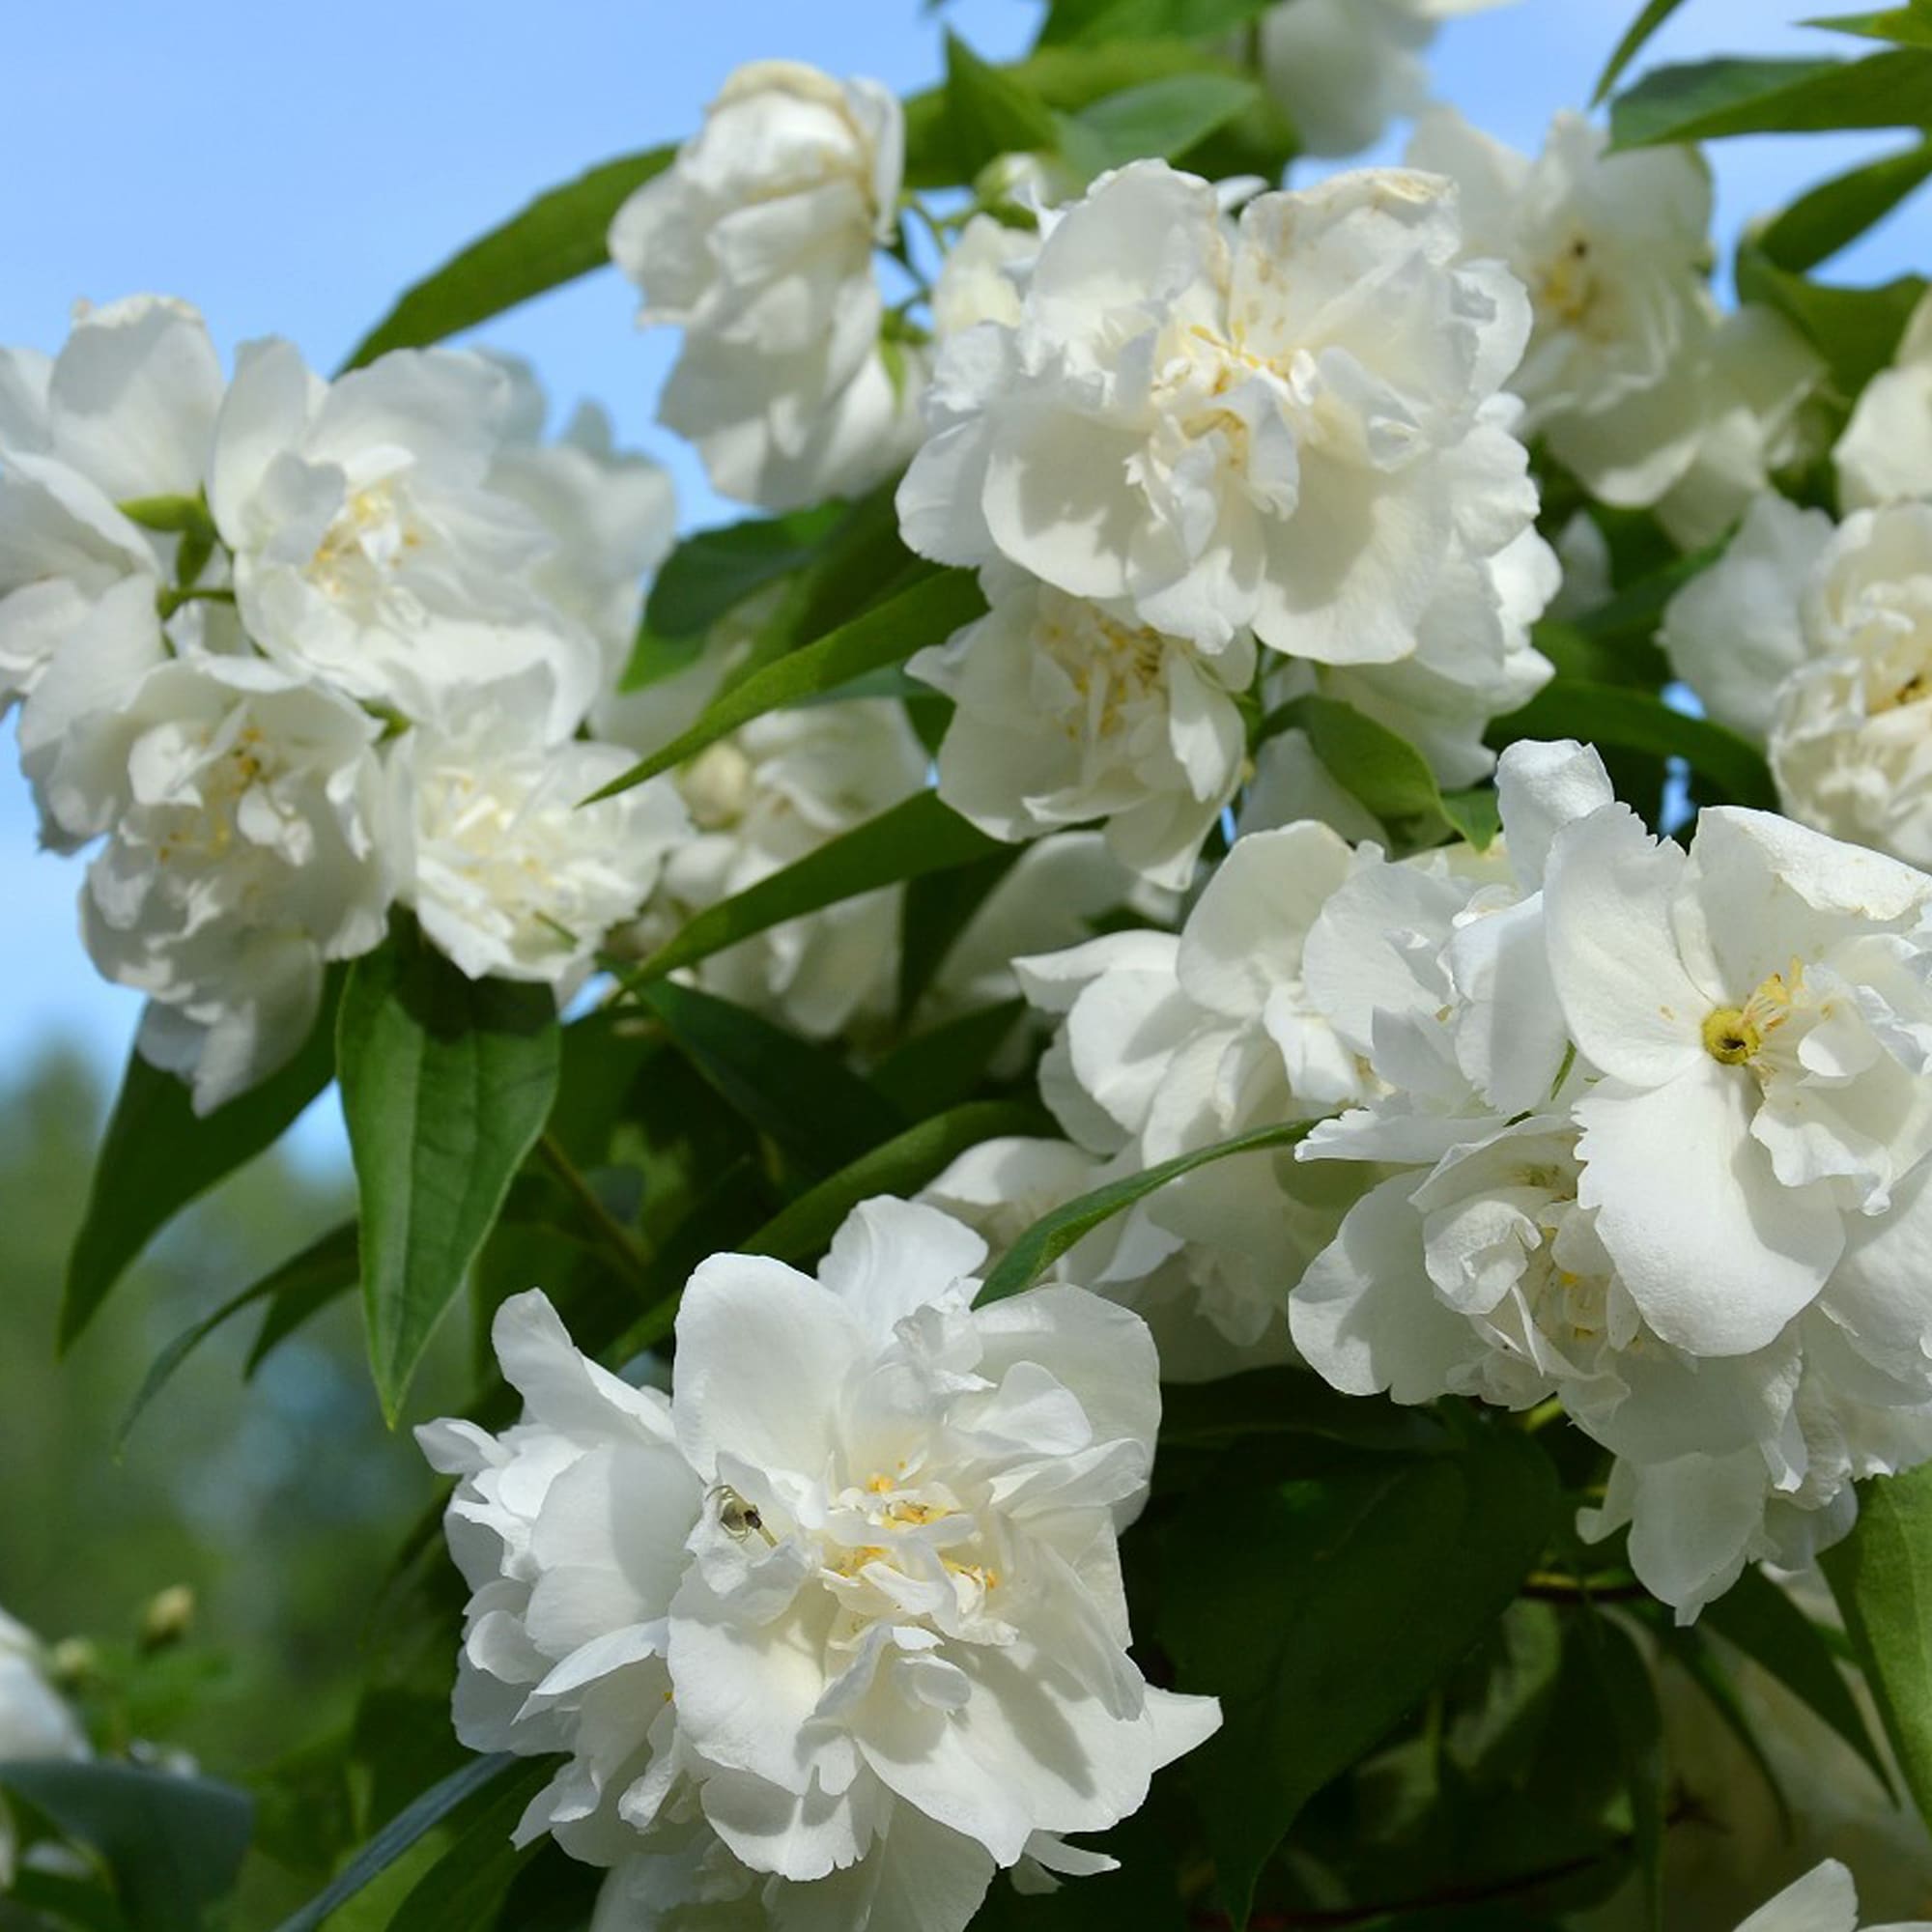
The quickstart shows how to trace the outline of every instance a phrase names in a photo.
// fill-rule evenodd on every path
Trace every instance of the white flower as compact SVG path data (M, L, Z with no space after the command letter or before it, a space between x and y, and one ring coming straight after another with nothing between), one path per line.
M392 887L393 853L375 745L381 726L356 707L322 687L300 684L260 660L203 656L159 664L87 742L84 767L67 775L79 792L95 787L112 835L90 867L82 900L84 939L102 975L150 996L139 1042L144 1057L189 1079L200 1114L270 1074L304 1043L319 1009L325 961L355 956L382 942Z
M1748 1917L1738 1928L1738 1932L1859 1932L1858 1897L1852 1875L1843 1864L1834 1860L1825 1862ZM1872 1928L1872 1932L1927 1932L1927 1921L1920 1920Z
M1257 655L1246 633L1211 655L1005 567L993 566L983 575L991 611L944 644L915 654L908 670L957 700L939 756L939 792L946 802L992 837L1014 841L1103 817L1116 858L1151 882L1179 889L1189 885L1202 845L1239 783L1246 756L1245 722L1236 700L1253 681Z
M630 1388L577 1354L541 1293L513 1298L497 1317L497 1351L527 1405L523 1422L499 1438L456 1421L419 1432L436 1466L462 1478L448 1515L449 1541L472 1589L457 1697L458 1731L472 1747L570 1755L519 1828L523 1842L547 1830L574 1856L614 1867L598 1923L653 1923L652 1910L740 1904L750 1924L961 1932L997 1868L1032 1858L1063 1871L1095 1866L1056 1834L1107 1828L1140 1806L1154 1770L1212 1732L1214 1705L1149 1689L1130 1660L1115 1540L1145 1495L1159 1407L1152 1345L1135 1318L1073 1288L1049 1288L975 1312L981 1241L933 1209L882 1199L860 1207L838 1235L817 1282L759 1257L715 1256L692 1277L679 1314L674 1400Z
M644 324L681 324L686 344L664 392L660 417L696 442L716 488L770 508L789 507L863 487L888 473L904 451L892 445L897 403L878 348L884 307L872 270L871 254L895 230L903 159L903 120L895 96L870 79L843 82L798 63L768 60L738 69L669 168L639 188L620 210L609 234L611 258L645 292Z
M327 385L308 372L291 344L272 341L244 345L218 419L209 469L209 505L234 561L235 592L246 633L268 657L301 677L323 677L352 697L415 718L437 715L453 694L540 667L551 678L553 734L566 736L586 715L604 680L598 641L540 593L534 575L554 547L541 520L491 484L513 399L509 378L479 356L444 351L400 352Z
M1724 321L1708 288L1712 181L1697 151L1683 146L1610 155L1606 133L1574 113L1557 116L1542 155L1533 160L1478 132L1450 108L1435 108L1425 116L1408 150L1408 162L1451 176L1460 185L1467 250L1506 262L1527 286L1536 321L1526 354L1510 385L1528 407L1524 434L1546 436L1552 453L1601 500L1626 507L1649 507L1668 498L1687 540L1709 541L1764 486L1769 464L1785 459L1781 439L1822 366L1780 320L1759 309Z
M1412 172L1371 171L1248 202L1231 242L1211 185L1148 161L1102 179L1083 201L1049 221L1016 327L986 323L942 344L927 405L928 436L898 494L902 530L911 547L946 562L981 566L1002 555L1070 595L1101 602L1145 626L1217 650L1248 627L1269 647L1326 663L1390 663L1414 652L1418 623L1466 556L1491 557L1528 527L1536 498L1499 390L1528 333L1528 303L1516 280L1495 265L1454 265L1461 240L1450 185Z
M710 747L674 776L697 835L669 855L651 916L634 943L660 944L695 914L747 889L919 791L925 781L926 756L898 704L886 700L853 700L770 713ZM880 1015L890 1007L896 971L899 892L889 890L861 895L773 928L700 962L696 979L707 989L820 1038L839 1033L857 1018Z
M1262 14L1260 54L1267 88L1292 118L1305 152L1318 156L1348 156L1375 144L1391 119L1419 111L1427 97L1428 75L1424 56L1443 20L1486 9L1507 0L1285 0Z
M1847 512L1909 497L1932 497L1932 294L1918 306L1890 367L1873 380L1865 389L1834 452L1841 508Z
M90 1755L88 1742L77 1718L49 1680L44 1654L31 1634L5 1612L0 1610L0 1763L54 1759L80 1759ZM4 1800L0 1797L0 1893L13 1883L15 1853L14 1828Z
M600 644L605 689L614 686L632 655L643 605L643 581L665 559L676 540L676 502L671 478L650 458L615 450L609 417L597 404L581 404L559 440L544 441L546 397L527 365L508 356L494 356L511 383L511 407L502 442L488 476L489 489L523 505L539 523L554 548L531 571L533 585L555 607L585 627Z
M1037 254L1040 239L1035 230L1010 226L985 213L976 213L969 219L943 260L932 293L931 309L935 332L942 340L986 321L1016 327L1022 318L1022 275L1014 272Z
M399 892L436 946L470 978L497 977L549 983L566 1000L593 968L597 952L611 929L636 917L657 884L666 857L691 836L690 821L669 780L658 780L587 807L583 802L636 762L624 748L576 739L554 742L543 728L550 692L540 672L477 692L447 726L422 724L399 740L389 757L398 830L407 840L408 867Z
M157 593L173 577L179 538L136 525L120 506L196 497L224 379L200 316L181 303L140 297L81 313L61 355L51 361L27 351L0 351L0 712L33 690L66 640L93 621L102 599L121 590L124 612L139 611L158 649Z
M1306 996L1378 1084L1365 1104L1313 1128L1300 1156L1354 1164L1373 1183L1293 1292L1291 1329L1308 1362L1343 1390L1417 1403L1450 1391L1522 1409L1556 1394L1574 1421L1616 1456L1605 1503L1580 1522L1593 1539L1629 1523L1631 1560L1641 1579L1688 1619L1756 1559L1802 1567L1851 1526L1855 1481L1932 1457L1932 1315L1917 1270L1932 1208L1932 991L1925 922L1932 879L1762 813L1707 810L1690 852L1653 841L1611 795L1599 759L1578 746L1517 744L1497 772L1505 838L1480 865L1452 854L1390 865L1370 852L1322 907L1304 944Z
M1835 530L1825 515L1767 495L1756 502L1723 558L1672 600L1661 635L1674 666L1719 721L1767 745L1783 808L1797 819L1835 837L1866 843L1918 866L1932 865L1932 503L1905 501L1856 513Z

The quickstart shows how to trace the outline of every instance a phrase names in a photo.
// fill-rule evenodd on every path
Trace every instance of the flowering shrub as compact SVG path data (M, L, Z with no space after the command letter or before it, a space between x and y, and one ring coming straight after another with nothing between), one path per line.
M948 36L945 80L904 100L866 76L761 61L726 78L701 125L549 195L412 291L332 378L264 341L225 367L185 302L141 295L82 312L54 358L0 351L0 700L46 841L82 858L80 930L90 958L146 998L73 1258L62 1338L97 1318L144 1241L337 1086L355 1172L353 1220L224 1307L156 1363L145 1403L202 1334L256 1300L267 1346L356 1293L392 1424L436 1331L464 1301L492 1346L463 1412L424 1422L458 1592L426 1524L370 1618L371 1679L433 1685L473 1757L382 1810L358 1795L314 1827L335 1879L284 1930L960 1932L967 1926L1853 1929L1866 1910L1932 1913L1932 296L1811 273L1919 185L1923 148L1827 183L1739 246L1737 300L1714 280L1712 178L1697 145L1736 134L1932 124L1932 19L1922 3L1835 23L1866 44L1844 57L1626 76L1670 4L1652 5L1618 50L1606 116L1560 115L1539 155L1519 155L1426 94L1427 48L1483 0L1053 0L1037 48L1006 68ZM192 1932L279 1833L251 1837L250 1800L98 1722L78 1662L0 1616L0 1922ZM559 440L521 365L442 345L605 254L680 336L660 416L748 515L683 535L667 478L587 408ZM338 1753L292 1759L255 1793L258 1822L348 1779ZM1403 165L1315 170L1413 121Z

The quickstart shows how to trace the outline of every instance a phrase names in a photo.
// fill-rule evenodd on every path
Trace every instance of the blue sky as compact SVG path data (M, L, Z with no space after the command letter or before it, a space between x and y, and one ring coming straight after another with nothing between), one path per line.
M342 0L327 11L186 0L164 9L113 0L105 8L28 8L10 23L8 112L0 120L0 342L58 349L72 300L149 291L182 295L202 306L222 348L262 333L292 336L318 367L331 367L407 283L541 189L609 156L684 134L725 73L745 60L784 54L912 89L938 71L940 26L912 0L732 0L696 9L668 0L555 0L540 12L508 0ZM0 768L0 1078L52 1037L77 1036L107 1065L124 1057L139 1002L95 979L75 933L76 865L36 853L27 800L9 757ZM1637 0L1524 0L1449 28L1435 59L1436 89L1492 133L1528 148L1556 108L1580 103ZM690 525L723 520L687 453L652 424L652 402L675 343L633 332L630 291L608 272L516 312L483 334L535 361L561 412L585 394L609 406L624 438L671 466ZM1722 236L1875 145L1821 138L1732 143L1717 151ZM1654 59L1691 59L1716 51L1856 50L1856 43L1772 22L1814 9L1795 0L1690 0L1656 43ZM953 0L944 17L995 59L1021 52L1037 21L1037 0ZM1833 267L1846 279L1878 279L1913 265L1897 221Z

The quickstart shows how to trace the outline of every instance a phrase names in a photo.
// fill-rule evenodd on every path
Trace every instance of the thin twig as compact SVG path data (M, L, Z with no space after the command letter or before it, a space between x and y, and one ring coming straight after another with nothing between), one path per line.
M537 1152L594 1225L605 1243L635 1287L648 1286L648 1260L637 1236L612 1214L553 1133L546 1130L537 1143Z

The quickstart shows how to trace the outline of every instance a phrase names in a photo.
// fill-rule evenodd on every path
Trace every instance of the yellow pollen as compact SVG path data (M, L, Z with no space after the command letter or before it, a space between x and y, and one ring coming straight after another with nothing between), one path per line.
M1803 984L1803 961L1794 956L1786 973L1772 973L1755 988L1742 1008L1730 1007L1716 1009L1706 1016L1702 1028L1702 1043L1713 1058L1725 1065L1742 1065L1753 1062L1762 1051L1768 1037L1776 1033L1789 1019L1795 996Z
M1724 1008L1713 1010L1703 1022L1702 1037L1706 1052L1724 1065L1747 1064L1761 1048L1761 1037L1739 1008Z

